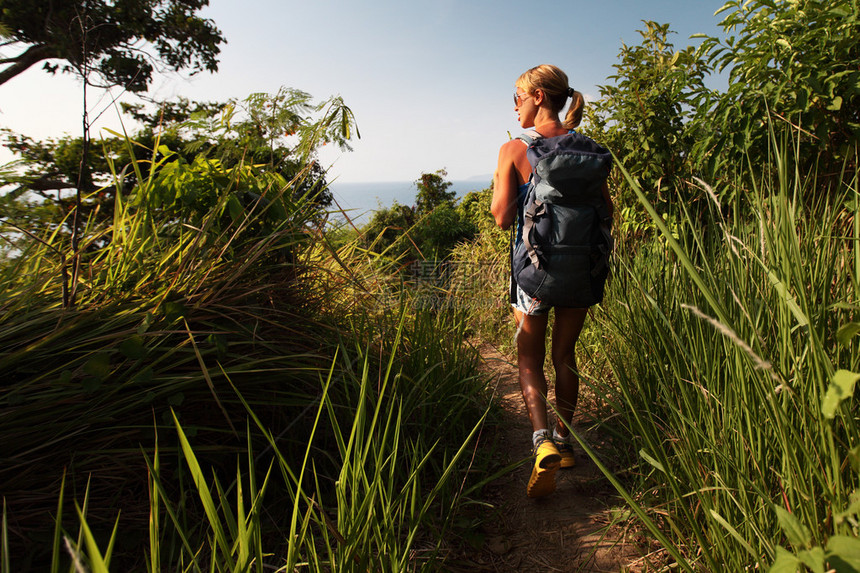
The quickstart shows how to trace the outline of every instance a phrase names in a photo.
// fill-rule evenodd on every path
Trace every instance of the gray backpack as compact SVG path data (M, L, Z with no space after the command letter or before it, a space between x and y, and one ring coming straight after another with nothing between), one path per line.
M605 283L609 273L609 258L614 246L611 230L611 217L602 190L611 168L612 157L608 150L587 137L574 132L545 139L534 130L518 137L528 144L527 155L532 171L523 207L522 241L512 252L512 280L533 298L553 306L568 307L586 307L602 302Z

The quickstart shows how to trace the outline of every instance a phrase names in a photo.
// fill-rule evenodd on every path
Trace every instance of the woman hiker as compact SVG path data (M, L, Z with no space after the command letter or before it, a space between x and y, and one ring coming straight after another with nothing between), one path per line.
M555 473L560 468L571 468L576 463L567 424L571 424L578 397L579 383L575 358L575 346L586 318L587 308L555 307L555 318L552 333L551 358L555 373L555 389L556 407L559 419L550 433L546 402L547 382L543 369L545 358L545 340L550 306L532 298L512 281L511 300L517 329L516 344L520 387L532 426L535 461L527 488L528 497L541 497L555 491ZM555 66L541 65L524 72L516 82L515 109L522 129L534 129L543 139L571 133L580 123L584 105L583 94L570 88L567 75ZM517 243L522 242L523 204L532 168L527 158L527 144L517 137L502 145L495 175L491 212L500 228L506 229L517 222ZM612 207L607 188L604 183L603 193L611 217ZM572 100L563 121L558 118L568 99Z

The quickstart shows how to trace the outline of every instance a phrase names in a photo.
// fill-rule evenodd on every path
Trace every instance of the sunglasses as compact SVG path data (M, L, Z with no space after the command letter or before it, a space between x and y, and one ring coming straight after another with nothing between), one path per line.
M520 104L520 100L525 97L529 97L529 94L525 92L521 94L516 92L513 94L513 98L515 106L519 106Z

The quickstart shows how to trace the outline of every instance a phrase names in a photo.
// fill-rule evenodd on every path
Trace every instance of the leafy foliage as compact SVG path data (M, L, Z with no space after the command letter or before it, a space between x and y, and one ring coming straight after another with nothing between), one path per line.
M87 80L89 70L95 71L105 85L118 85L131 92L145 92L158 62L175 71L188 70L193 74L204 70L213 72L217 70L217 56L225 39L211 21L196 15L199 10L209 4L208 0L94 0L83 2L76 0L54 0L50 2L33 2L29 0L1 0L0 5L0 22L20 52L0 61L8 66L0 72L0 85L39 62L48 60L43 68L52 73L60 68L60 64L50 64L50 60L65 61L61 71L74 73ZM155 49L157 60L146 51L146 46Z
M775 2L771 0L731 1L720 8L726 15L720 25L728 36L723 40L712 37L704 38L700 53L717 71L729 71L729 87L725 93L713 92L701 100L696 120L701 127L695 151L696 162L709 165L709 172L715 172L725 166L742 164L747 154L754 165L766 162L769 147L767 118L773 117L798 126L806 136L803 140L803 156L811 160L820 158L826 170L838 172L843 161L851 159L855 142L860 141L860 46L856 40L860 33L860 6L852 0L799 0Z
M494 247L497 252L501 253L507 250L510 233L499 228L491 214L490 208L492 200L493 188L491 186L480 191L472 191L466 194L461 200L458 207L466 219L475 227L477 236L486 237Z
M601 99L587 109L587 133L613 151L661 213L670 213L679 191L684 192L688 188L681 183L691 175L690 152L697 138L698 127L691 119L696 108L695 102L705 88L703 84L707 69L692 47L676 50L669 40L669 25L646 21L644 30L639 31L643 41L637 46L622 45L612 84L600 86ZM631 208L636 199L617 172L613 175L612 186L616 194L621 229L631 235L640 235L650 226L643 214Z
M457 195L452 191L447 191L452 185L452 183L444 179L447 175L446 170L442 169L432 173L422 173L420 177L415 183L417 191L415 211L418 216L422 216L431 212L437 207L441 205L453 205Z
M438 260L444 259L458 242L471 239L477 230L467 214L456 202L456 193L448 190L453 184L443 178L448 174L443 169L432 173L423 173L415 183L417 188L416 206L410 207L395 202L390 206L376 210L370 220L361 230L368 247L375 252L395 258Z
M378 253L402 253L410 251L409 238L406 233L414 226L415 216L413 209L409 206L401 204L395 200L390 207L381 207L374 212L370 220L361 230L366 242L371 250Z
M212 207L211 199L230 186L230 179L213 181L208 192L210 199L204 200L198 185L208 179L202 175L205 165L218 165L215 171L246 173L252 165L254 173L266 172L269 182L290 191L290 200L307 199L319 209L331 203L323 169L315 160L316 148L331 143L349 150L348 138L358 134L351 110L337 97L315 104L308 93L283 87L275 94L254 94L243 100L232 100L222 103L201 103L182 100L162 104L154 111L148 112L141 106L126 106L126 113L142 124L142 129L134 135L135 145L128 145L126 138L117 134L105 136L99 146L90 147L81 190L85 194L80 207L83 219L105 223L111 220L117 193L128 195L140 181L150 177L151 166L166 163L158 177L161 182L194 165L199 172L189 180L195 185L184 186L181 177L170 183L172 196L162 195L166 205L178 201L187 209L196 204L200 217ZM77 187L83 150L83 138L66 137L42 141L5 131L7 146L20 156L22 169L0 174L0 182L13 187L5 196L0 215L8 222L38 233L45 228L68 227L72 222L64 217L77 202L66 192ZM149 156L150 162L137 162L140 155ZM33 201L29 192L37 194L40 201ZM25 219L20 215L32 209ZM44 207L53 203L54 209Z
M219 159L198 154L190 159L161 146L156 160L133 163L150 168L128 193L118 193L112 222L95 236L111 237L102 248L82 254L79 304L67 309L58 305L59 277L70 248L59 235L30 240L19 256L0 267L0 427L7 438L1 451L0 482L6 501L0 536L13 538L0 549L0 561L40 570L69 570L68 551L91 570L237 570L292 569L298 560L317 572L353 568L431 569L445 555L427 551L452 524L467 475L461 461L469 451L462 445L482 417L484 380L477 372L474 350L462 344L465 326L457 315L414 310L403 304L390 308L374 307L373 266L354 244L332 253L315 223L316 205L292 191L301 182L247 163L228 167ZM69 523L80 524L81 534L75 543ZM53 557L48 534L56 518ZM326 526L331 515L337 519L336 530Z
M242 100L231 99L224 103L192 102L183 99L159 105L155 112L146 112L142 106L127 106L126 111L144 126L139 137L144 142L167 141L172 149L188 161L199 155L218 160L228 167L243 164L255 165L289 180L302 170L308 173L293 193L297 196L310 196L321 208L331 204L331 194L327 189L324 170L315 160L318 147L333 144L344 150L350 150L349 139L359 136L354 116L339 96L315 103L308 92L283 87L275 94L255 93Z
M414 234L418 246L423 257L435 260L444 259L458 242L471 239L474 235L475 228L458 207L450 203L443 203L432 210L417 223Z
M695 137L687 125L694 108L690 107L696 94L702 91L706 68L691 47L676 51L669 39L669 25L646 21L646 29L639 32L643 42L636 46L623 46L619 54L619 63L615 64L616 74L610 77L615 84L600 86L601 99L596 102L590 118L595 137L608 146L624 163L627 169L643 187L650 189L665 188L670 198L679 187L679 181L689 173L687 158Z
M36 193L44 199L54 201L58 204L75 204L63 197L63 192L75 190L80 183L82 193L91 193L111 183L111 176L108 158L126 164L130 162L124 142L118 137L103 138L100 146L89 146L86 161L89 167L81 175L81 160L84 149L82 137L67 136L38 141L3 127L0 131L8 149L20 157L18 170L3 175L0 184L14 186L6 195L16 198L28 192Z
M860 33L860 7L852 0L731 1L722 6L724 38L700 36L701 46L676 50L668 40L669 25L646 21L640 46L622 46L613 85L601 86L601 97L588 116L590 134L614 151L660 213L667 213L676 193L688 189L678 183L703 174L716 176L711 183L730 183L751 164L761 167L769 163L771 131L792 133L806 161L798 166L805 171L817 166L822 173L837 175L845 163L854 164L853 150L860 137L860 48L855 40ZM713 72L727 74L729 84L725 92L707 87L705 81ZM623 194L620 198L621 209L635 201L626 192L626 184L616 176L616 186ZM722 197L728 186L715 184L715 192ZM678 197L683 203L692 197Z

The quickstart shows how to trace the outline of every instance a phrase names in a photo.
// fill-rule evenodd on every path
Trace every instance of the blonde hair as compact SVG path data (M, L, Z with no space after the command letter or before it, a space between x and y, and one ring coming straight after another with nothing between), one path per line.
M568 98L573 98L562 125L567 129L575 129L581 122L584 105L584 98L582 94L569 86L568 76L560 69L553 65L543 64L530 69L523 73L517 80L515 85L530 94L534 94L536 90L541 90L544 94L551 110L555 113L560 113L565 106Z

